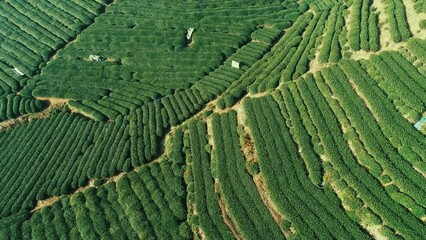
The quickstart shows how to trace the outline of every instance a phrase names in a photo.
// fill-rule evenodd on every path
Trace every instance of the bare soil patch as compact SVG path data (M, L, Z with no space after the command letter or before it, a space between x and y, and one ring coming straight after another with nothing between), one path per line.
M53 197L43 200L38 201L36 207L30 212L32 212L36 211L45 207L51 206L52 205L60 199L58 198L60 197L57 196Z

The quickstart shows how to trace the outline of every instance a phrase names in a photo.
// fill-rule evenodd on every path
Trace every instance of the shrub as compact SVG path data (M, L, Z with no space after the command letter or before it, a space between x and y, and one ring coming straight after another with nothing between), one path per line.
M426 28L426 20L424 19L419 22L420 29L425 30Z

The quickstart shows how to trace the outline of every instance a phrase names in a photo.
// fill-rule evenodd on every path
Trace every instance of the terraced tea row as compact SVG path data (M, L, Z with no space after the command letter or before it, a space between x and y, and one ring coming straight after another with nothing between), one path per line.
M11 0L0 2L0 157L0 239L325 239L422 239L426 234L426 189L425 92L426 64L422 0L327 0L203 1L189 0L184 2L136 0L95 1L79 0L65 1L47 0L26 2Z

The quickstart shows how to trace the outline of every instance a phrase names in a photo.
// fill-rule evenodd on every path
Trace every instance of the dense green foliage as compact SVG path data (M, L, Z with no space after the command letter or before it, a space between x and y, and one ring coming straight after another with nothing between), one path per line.
M352 7L352 13L350 17L349 30L349 44L351 48L356 51L361 49L367 51L378 51L380 46L379 40L379 36L378 15L372 6L373 0L353 0Z
M337 5L331 9L329 17L327 20L327 24L325 30L321 48L318 54L319 62L324 63L329 61L332 62L337 62L341 58L340 53L342 48L342 44L339 40L340 36L341 36L344 24L344 19L343 12L346 6L342 5Z
M408 48L415 57L419 59L423 62L426 62L426 40L423 39L413 38L407 42L407 46Z
M215 185L211 170L212 166L212 160L206 149L208 145L206 136L207 132L206 124L202 122L194 122L194 121L189 124L187 137L189 146L187 146L186 157L188 166L191 166L190 170L191 176L188 185L188 189L191 189L190 194L192 195L194 207L196 214L191 218L198 223L195 225L204 230L205 236L209 239L233 239L232 234L228 226L224 223L223 216L221 216L218 200L218 196L215 192ZM189 186L193 186L192 190Z
M387 5L385 10L387 17L387 21L389 25L391 34L393 41L398 42L406 40L412 36L407 20L406 12L405 7L402 0L384 0L383 2Z
M352 239L422 239L426 234L426 123L426 76L425 3L420 0L226 0L219 1L113 0L0 0L0 239Z
M304 170L303 162L299 158L293 141L289 131L285 125L285 121L279 110L278 105L271 96L267 98L249 100L244 103L244 107L248 114L248 124L252 131L256 148L259 153L260 169L272 198L279 209L288 219L297 230L302 238L311 239L323 237L329 238L348 239L366 239L366 237L355 224L344 213L336 203L338 199L330 193L326 194L310 182ZM309 167L309 174L320 175L318 163L314 163L315 159L309 159L307 164ZM308 144L307 146L300 144L303 148L311 146L308 142L303 142ZM276 97L282 102L282 96L278 94ZM278 172L281 168L285 174ZM337 220L340 224L334 224Z
M379 73L378 76L384 79L378 84L388 94L389 98L393 99L396 103L401 102L404 107L401 111L404 115L411 112L417 113L416 119L426 108L426 100L424 97L424 93L426 89L426 83L424 80L425 76L419 73L413 65L408 61L398 52L385 52L372 58L372 62Z
M67 43L71 41L103 11L105 7L105 3L101 1L85 2L87 1L72 1L64 2L59 0L45 1L20 1L14 0L0 3L0 110L0 120L10 119L24 114L37 112L44 108L45 104L41 104L33 98L31 91L21 91L25 86L30 78L40 73L40 71L52 57L58 49L62 48Z
M248 2L238 10L232 1L224 2L218 11L214 3L199 4L195 2L171 4L166 1L118 1L106 9L105 13L98 17L94 23L78 36L78 40L67 45L62 51L58 52L57 58L45 67L40 75L28 81L25 90L32 91L33 96L67 98L78 100L80 111L100 112L109 119L113 119L120 114L126 115L128 111L139 105L151 102L160 97L172 94L175 90L186 89L219 67L227 59L236 59L246 66L258 59L264 51L255 49L258 53L243 53L230 57L234 52L252 39L268 44L282 31L276 28L256 30L259 24L266 24L280 27L289 25L299 14L297 9L272 1L253 5ZM90 61L89 56L95 54L107 59L102 62ZM185 38L186 30L191 27L195 29L190 41ZM58 70L62 73L61 78L56 77ZM212 76L227 82L227 78ZM180 11L183 7L187 11ZM218 86L223 86L221 81ZM156 19L168 19L160 21ZM241 48L242 53L246 50Z
M426 2L425 2L421 0L413 0L414 2L414 7L416 11L416 12L421 13L421 12L425 13L426 11Z
M17 239L24 238L41 239L45 237L52 239L68 236L74 239L159 239L191 239L192 234L186 221L185 190L183 186L182 169L171 160L165 159L160 163L156 163L140 168L138 173L133 172L121 178L116 182L110 182L96 189L92 188L77 193L71 196L61 197L56 203L34 214L20 225L11 224L19 218L26 220L24 215L16 215L15 219L3 219L2 227L10 221L9 227L0 231L0 237L12 236Z
M217 165L217 176L225 204L227 204L230 217L236 226L238 231L244 239L280 239L281 234L277 224L272 217L263 203L254 183L253 180L245 168L245 160L240 149L236 125L236 113L232 111L219 116L217 115L212 115L212 126L214 146L215 151L213 154L214 160Z
M73 189L87 184L89 178L101 178L113 175L120 171L128 171L130 167L130 141L128 131L128 121L122 117L116 119L115 123L101 123L88 120L65 111L56 113L49 119L35 120L26 125L18 127L11 131L2 132L1 139L2 145L0 150L1 164L2 187L0 193L1 216L7 216L20 209L30 209L34 207L37 200L51 196L67 194ZM12 169L22 169L16 172Z

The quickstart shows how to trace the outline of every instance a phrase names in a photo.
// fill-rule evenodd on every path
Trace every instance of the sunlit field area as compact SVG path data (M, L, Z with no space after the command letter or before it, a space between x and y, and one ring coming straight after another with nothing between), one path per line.
M198 239L202 240L231 239L273 240L284 239L426 239L426 0L60 0L0 0L0 239Z

